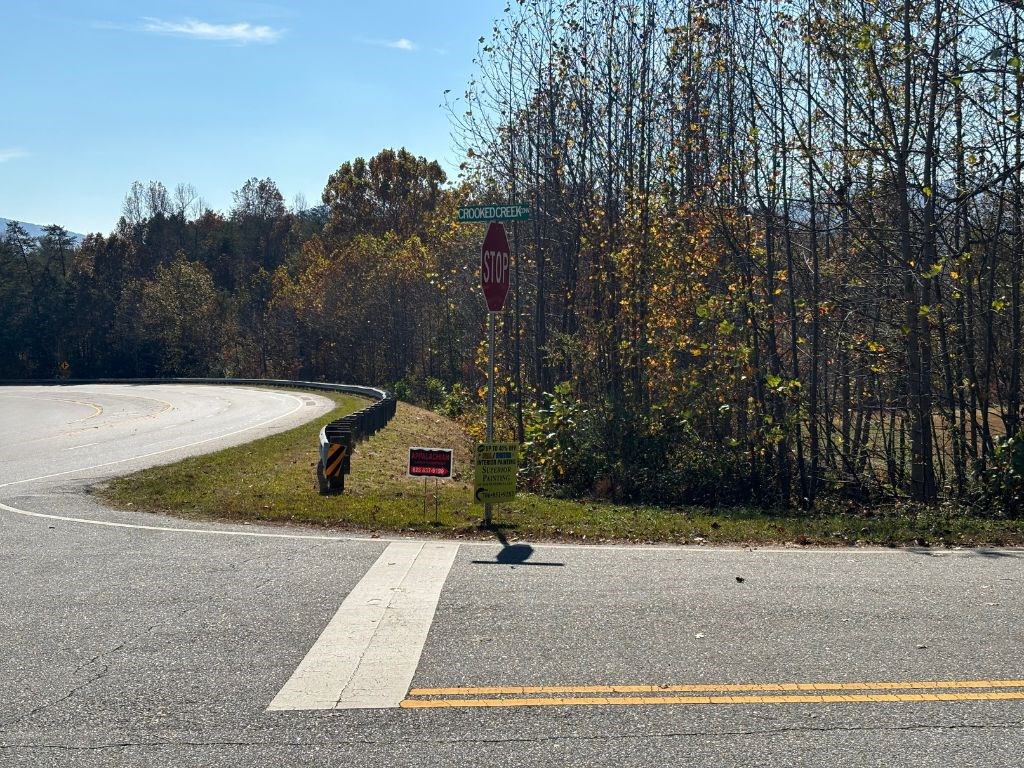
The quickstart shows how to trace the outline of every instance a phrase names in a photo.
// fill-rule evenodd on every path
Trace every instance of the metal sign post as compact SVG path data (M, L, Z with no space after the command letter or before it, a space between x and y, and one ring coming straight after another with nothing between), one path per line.
M494 441L494 390L495 368L495 335L496 313L502 310L509 287L511 251L504 226L501 222L491 222L481 248L481 281L488 308L489 332L487 419L486 439L489 444ZM492 525L492 504L486 503L484 511L484 526Z
M495 312L491 311L487 314L489 318L489 357L486 437L487 443L492 443L494 438L493 432L494 402L495 355L494 351L495 343ZM492 504L487 503L484 508L484 525L488 527L492 525Z
M440 478L435 478L434 500L435 510L435 524L440 526L439 513L439 488Z
M530 206L525 203L515 203L507 205L470 205L459 207L458 218L460 223L490 222L481 249L481 281L488 308L488 374L486 440L488 444L493 444L494 436L495 338L496 313L502 310L509 287L511 253L503 221L526 221L530 219ZM492 526L493 506L488 500L484 505L484 526Z

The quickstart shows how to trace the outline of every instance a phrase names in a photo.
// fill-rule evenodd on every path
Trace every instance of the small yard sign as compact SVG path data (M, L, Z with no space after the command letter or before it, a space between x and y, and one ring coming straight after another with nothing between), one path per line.
M474 504L492 504L513 501L516 494L516 480L518 469L518 460L519 444L512 443L484 443L477 446L475 458L474 489Z
M409 477L431 477L439 479L451 478L453 465L453 449L418 447L410 447L409 452L408 473Z

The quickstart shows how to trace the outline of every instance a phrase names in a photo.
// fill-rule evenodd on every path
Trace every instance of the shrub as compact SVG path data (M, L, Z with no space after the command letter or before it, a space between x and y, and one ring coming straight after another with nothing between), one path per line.
M440 404L439 410L442 415L452 419L457 420L464 416L471 408L473 404L472 396L469 390L460 383L455 383L447 392L444 396Z
M393 390L397 398L413 404L431 409L436 409L442 404L447 395L447 390L444 383L436 377L421 378L408 376L395 383Z
M568 383L556 385L554 393L546 393L546 405L531 414L526 424L525 461L525 473L528 481L547 490L568 490L577 494L590 493L596 480L604 473L607 465L600 427L601 421L600 414L577 399Z
M997 439L992 465L985 473L982 481L984 501L997 506L999 511L1009 517L1019 518L1024 510L1024 440L1020 434L1008 439Z

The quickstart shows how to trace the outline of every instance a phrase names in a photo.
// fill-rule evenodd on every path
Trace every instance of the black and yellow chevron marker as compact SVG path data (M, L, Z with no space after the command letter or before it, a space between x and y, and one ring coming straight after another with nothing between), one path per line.
M347 451L347 446L340 444L329 444L327 447L327 458L325 464L325 475L328 477L337 477L342 474L343 466Z

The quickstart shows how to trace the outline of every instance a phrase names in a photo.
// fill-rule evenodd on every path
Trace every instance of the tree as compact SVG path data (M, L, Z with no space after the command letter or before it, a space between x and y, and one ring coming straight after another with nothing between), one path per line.
M171 263L157 267L154 279L142 282L138 308L138 320L141 325L143 342L149 347L148 363L153 374L171 376L208 376L222 372L220 330L224 323L224 317L210 273L202 264L188 260L184 252L179 252Z
M230 217L236 228L236 237L238 244L236 256L243 261L236 268L234 288L239 289L245 285L247 275L254 269L262 268L271 271L284 259L284 242L290 223L290 218L284 203L284 199L275 182L268 178L262 180L252 177L241 188L233 193L234 205Z
M76 246L74 239L65 228L59 225L49 225L44 228L44 234L39 243L42 258L45 264L45 271L49 273L51 263L56 262L59 266L61 280L67 281L68 275L68 268Z
M397 151L389 149L383 150L367 162L362 157L342 164L328 179L322 198L329 211L329 234L340 241L350 239L359 233L378 236L391 232L404 239L416 233L440 203L446 175L437 162L414 156L403 148Z

